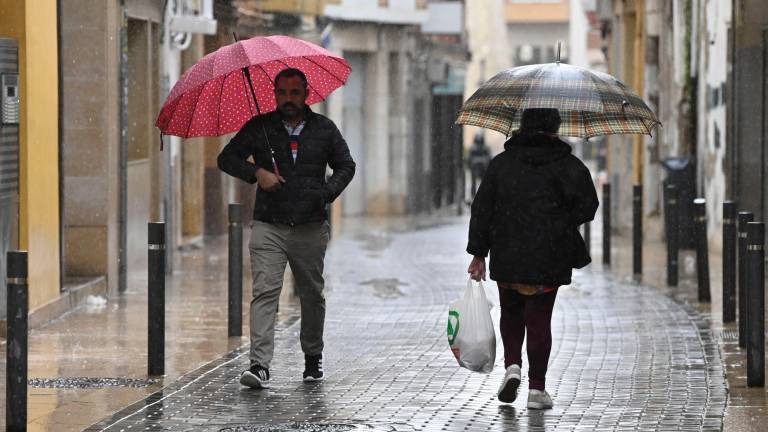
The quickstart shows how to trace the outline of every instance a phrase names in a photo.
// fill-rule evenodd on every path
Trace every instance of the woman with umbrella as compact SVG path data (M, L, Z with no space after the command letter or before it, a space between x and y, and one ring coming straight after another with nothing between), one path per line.
M548 409L554 405L545 388L545 378L552 344L551 317L559 286L571 284L572 269L586 266L591 260L577 227L592 220L598 207L598 199L588 168L571 153L571 146L558 138L558 134L585 137L613 133L647 133L659 122L641 100L612 76L558 63L516 68L502 72L483 85L464 105L457 122L490 128L511 135L505 145L505 150L491 161L472 205L467 252L473 256L467 272L473 280L486 280L485 257L490 254L490 278L498 282L501 309L500 330L504 347L505 374L498 391L499 401L510 403L515 400L521 379L522 343L526 337L529 366L529 389L527 407L531 409Z
M590 260L583 240L577 231L578 225L592 220L599 204L589 171L580 160L571 154L571 147L556 136L561 120L557 109L526 109L522 116L521 128L505 143L505 151L492 160L473 202L467 251L474 256L468 270L474 280L486 279L485 257L491 252L490 277L498 282L501 308L501 333L503 342L506 373L498 394L500 402L514 402L521 377L521 349L526 330L529 367L529 387L528 408L552 408L552 401L545 389L545 377L551 346L550 321L558 286L571 284L571 270L588 264Z

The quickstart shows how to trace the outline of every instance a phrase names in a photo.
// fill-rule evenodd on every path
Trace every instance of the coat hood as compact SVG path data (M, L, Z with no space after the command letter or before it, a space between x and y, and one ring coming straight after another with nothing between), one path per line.
M514 135L505 143L504 148L508 152L515 158L529 165L537 166L544 165L565 157L571 154L572 150L568 144L556 137L540 133L530 134L519 133Z

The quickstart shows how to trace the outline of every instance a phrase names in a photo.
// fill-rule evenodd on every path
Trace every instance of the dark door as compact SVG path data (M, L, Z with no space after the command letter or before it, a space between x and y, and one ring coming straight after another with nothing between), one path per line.
M433 99L432 124L432 168L433 204L436 209L448 205L454 204L459 200L463 200L463 181L464 175L462 165L462 128L455 124L456 113L461 109L462 95L435 95Z

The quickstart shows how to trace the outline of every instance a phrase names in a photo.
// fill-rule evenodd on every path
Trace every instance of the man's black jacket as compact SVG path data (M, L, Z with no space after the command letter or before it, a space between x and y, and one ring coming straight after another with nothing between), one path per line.
M590 260L585 244L577 229L579 225L592 220L598 206L597 195L588 169L579 159L572 155L570 146L557 138L542 134L514 135L505 145L505 151L492 160L472 204L472 208L467 253L484 258L490 252L490 278L501 282L556 286L570 284L572 268L584 267Z
M305 115L306 125L300 134L297 161L293 163L288 134L282 122L282 116L278 111L255 117L245 124L218 156L218 166L222 171L250 183L256 183L255 172L260 167L273 172L271 153L265 138L265 129L280 173L286 181L277 191L269 192L259 187L254 208L253 220L292 225L323 221L328 218L327 205L338 197L354 176L355 166L347 145L340 132L331 120L313 112L307 107ZM326 182L326 165L334 171L332 175ZM255 163L247 161L250 156Z

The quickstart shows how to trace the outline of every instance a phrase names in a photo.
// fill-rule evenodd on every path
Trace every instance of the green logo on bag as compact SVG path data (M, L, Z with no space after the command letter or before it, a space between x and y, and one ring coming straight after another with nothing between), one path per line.
M454 310L450 310L448 319L447 330L448 340L450 345L453 345L454 342L459 330L459 313Z

